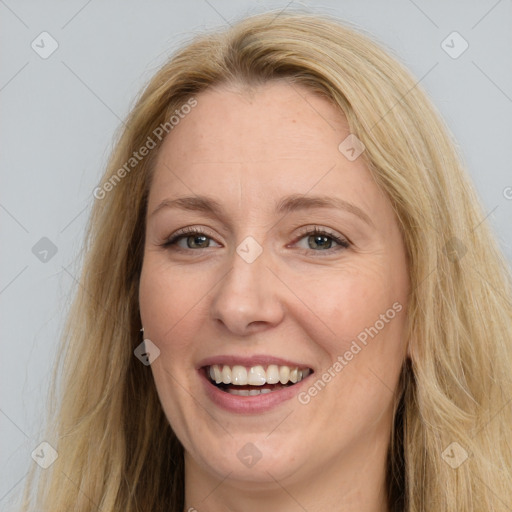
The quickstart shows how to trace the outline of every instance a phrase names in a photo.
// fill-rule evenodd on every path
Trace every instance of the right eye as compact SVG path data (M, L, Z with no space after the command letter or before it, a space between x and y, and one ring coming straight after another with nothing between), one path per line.
M214 240L198 228L185 228L172 235L169 239L160 245L165 248L171 248L174 246L179 250L188 250L209 248L208 242ZM180 246L178 243L185 239L186 247Z

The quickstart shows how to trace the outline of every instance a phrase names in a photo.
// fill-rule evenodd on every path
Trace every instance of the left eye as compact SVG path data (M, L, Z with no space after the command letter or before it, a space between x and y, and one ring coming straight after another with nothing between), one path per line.
M176 246L180 249L184 250L189 249L200 249L209 248L208 241L213 239L198 229L188 229L190 230L179 232L161 245L167 249L172 246ZM187 247L183 247L177 244L183 239L186 241Z
M350 247L349 242L333 233L330 233L316 228L302 234L295 244L307 238L307 247L302 249L310 250L317 252L329 252L339 250ZM199 230L191 229L191 230L180 232L162 244L165 249L174 246L180 250L210 248L209 242L214 239ZM187 243L185 248L179 244L183 239ZM334 243L340 247L332 247Z
M306 249L314 250L319 248L324 250L314 252L325 252L333 250L341 250L332 247L333 242L342 248L348 248L350 244L347 240L343 239L332 233L317 229L315 229L304 234L299 240L307 239L307 245Z

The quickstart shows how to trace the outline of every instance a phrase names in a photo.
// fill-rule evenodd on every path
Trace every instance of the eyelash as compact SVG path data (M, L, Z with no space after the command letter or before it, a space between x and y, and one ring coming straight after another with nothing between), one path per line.
M335 241L340 246L324 250L303 249L306 251L331 254L335 252L349 248L351 244L346 239L339 237L335 234L324 229L314 226L314 228L304 228L294 243L299 241L306 236L324 236ZM189 251L200 250L198 249L186 249L176 246L176 243L181 239L193 235L204 235L208 238L213 239L213 237L209 237L201 228L184 228L173 235L161 245L161 247L181 251Z

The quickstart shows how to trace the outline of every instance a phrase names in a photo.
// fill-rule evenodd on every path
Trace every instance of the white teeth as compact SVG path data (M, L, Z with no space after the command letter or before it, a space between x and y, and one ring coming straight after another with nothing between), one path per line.
M216 365L215 365L210 368L210 376L214 379L216 383L218 383L222 382L222 378L221 373L218 366ZM212 374L212 367L213 369L213 377Z
M232 383L235 385L247 385L247 371L245 367L237 365L236 365L232 368L231 372L232 376Z
M300 369L296 367L291 368L287 366L269 365L266 369L261 365L257 365L249 368L239 365L231 367L227 365L219 365L215 364L207 368L207 373L211 380L217 384L230 384L242 386L248 385L257 386L262 386L266 384L279 384L295 383L299 382L308 376L311 372L310 368L304 369ZM263 392L269 392L266 390L260 390Z
M235 395L244 396L249 396L249 390L233 389L231 388L227 391L230 393Z
M272 390L264 388L260 389L248 390L241 390L232 388L228 388L226 391L231 394L241 396L255 396L257 395L270 393L273 391Z
M260 386L266 384L266 374L265 369L261 366L254 366L256 367L251 367L248 373L248 379L247 383L250 385Z
M277 365L269 365L266 371L266 380L267 384L275 384L279 382L279 369Z
M222 372L222 380L223 384L230 384L232 375L231 374L231 370L229 367L229 366L224 365ZM216 366L218 365L213 365Z
M288 382L290 374L290 368L286 366L281 366L279 369L280 380L281 384L285 384Z

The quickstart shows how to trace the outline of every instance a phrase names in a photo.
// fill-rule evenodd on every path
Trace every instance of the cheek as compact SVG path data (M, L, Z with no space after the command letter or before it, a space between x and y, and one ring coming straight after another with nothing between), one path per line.
M205 288L200 285L201 281L189 276L185 272L162 263L149 256L144 262L140 279L139 296L139 302L141 317L145 330L145 335L157 344L161 350L167 350L170 344L173 344L173 350L179 349L179 344L181 337L176 335L178 331L182 331L185 324L191 325L187 320L197 314L201 306L201 298L205 293Z
M139 304L144 331L144 336L156 344L160 351L160 356L150 365L161 404L171 426L178 432L186 431L185 419L193 405L190 401L190 395L183 389L189 387L186 380L191 378L187 365L182 363L193 356L193 341L201 324L198 320L201 304L197 296L201 291L201 286L192 286L196 282L193 277L187 275L177 267L172 267L149 253L144 262L140 278L139 295Z
M402 281L385 270L384 263L353 268L345 267L342 271L335 273L330 272L322 277L319 273L314 277L301 278L297 285L302 287L299 296L310 290L306 303L314 313L309 324L309 335L324 351L327 357L322 372L330 372L326 377L334 376L332 385L328 386L329 399L334 404L343 403L352 410L361 412L368 406L368 412L374 407L377 412L389 397L389 389L394 389L403 356L403 332L405 317L406 288L402 286Z
M315 313L317 326L332 338L343 340L352 339L362 330L379 319L379 315L384 313L391 307L393 303L401 298L395 285L378 269L360 266L356 268L345 267L342 271L329 270L314 275L302 276L300 280L294 279L294 289L296 293L304 302L307 307Z

